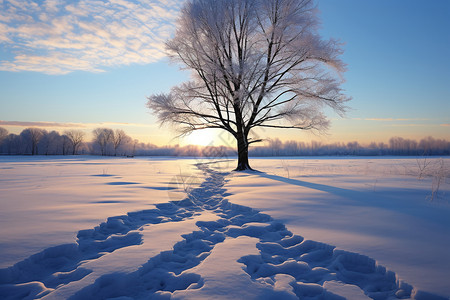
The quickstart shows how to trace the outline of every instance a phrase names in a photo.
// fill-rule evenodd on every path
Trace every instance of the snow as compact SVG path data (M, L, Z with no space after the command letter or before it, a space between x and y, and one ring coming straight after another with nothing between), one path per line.
M185 194L180 183L181 176L186 178L193 187L196 183L189 178L202 179L202 174L193 165L196 160L125 159L107 159L96 157L81 157L63 158L59 156L51 157L14 157L2 156L0 160L0 258L0 268L4 268L48 247L73 242L78 231L96 226L108 217L122 215L128 212L150 209L156 204L185 198Z
M151 225L144 225L139 232L142 234L142 242L137 245L132 245L128 247L124 245L116 251L112 252L93 260L87 260L79 265L77 269L83 268L91 272L80 280L73 281L67 284L58 289L53 293L47 296L46 299L66 299L77 294L77 298L82 298L80 295L91 293L96 288L96 281L105 274L112 274L117 273L117 279L121 276L129 276L129 274L137 271L140 267L146 263L149 257L153 257L170 248L181 239L182 234L188 234L196 229L196 222L201 221L210 221L216 218L211 214L207 212L205 213L183 221L162 223ZM120 293L121 285L116 286L118 287L110 286L108 291L113 297L115 293ZM89 291L82 291L85 286L93 286ZM115 284L117 280L110 281ZM137 231L130 231L131 234ZM104 281L101 282L104 286Z
M448 173L449 159L432 159L425 170L419 170L420 158L365 158L251 159L252 166L262 172L231 173L235 160L160 159L150 158L48 157L0 157L0 269L0 299L320 299L445 299L450 296L448 273L450 269L450 214Z
M231 202L243 205L249 205L283 222L291 231L301 234L304 238L323 242L347 250L367 255L396 273L399 278L412 285L419 291L433 291L442 295L450 295L450 283L448 272L450 268L450 217L449 201L450 189L447 170L447 181L441 184L437 199L429 201L433 178L417 179L417 160L393 158L389 159L310 159L284 160L262 159L253 161L253 167L265 173L248 172L244 174L235 173L227 185L227 191L233 195L228 198ZM444 159L444 166L450 166L450 159ZM433 163L435 166L441 162L436 158Z
M198 274L203 278L204 283L201 289L190 289L183 291L176 291L172 299L211 299L211 295L224 299L236 299L243 298L247 299L256 296L261 297L263 294L261 290L263 290L258 284L254 283L238 262L243 253L250 253L255 255L259 253L256 247L257 239L242 236L235 238L228 238L214 248L212 252L205 260L202 264L192 269L191 272ZM223 282L229 283L225 286Z

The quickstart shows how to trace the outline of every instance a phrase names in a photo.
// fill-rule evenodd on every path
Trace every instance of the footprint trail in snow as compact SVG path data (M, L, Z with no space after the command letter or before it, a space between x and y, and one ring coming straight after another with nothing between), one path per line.
M236 205L227 201L224 187L226 174L209 169L206 164L197 164L207 177L199 187L192 190L184 200L155 205L155 209L129 213L123 216L112 217L93 229L79 231L77 243L57 246L44 250L9 268L0 270L0 298L7 299L230 299L443 299L437 296L422 292L416 292L413 287L397 279L394 273L377 264L373 259L359 254L335 249L330 245L305 239L292 233L281 223L264 214L245 206Z

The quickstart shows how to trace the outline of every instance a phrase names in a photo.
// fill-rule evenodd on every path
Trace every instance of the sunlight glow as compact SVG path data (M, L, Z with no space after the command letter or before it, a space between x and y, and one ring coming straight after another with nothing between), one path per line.
M215 130L206 129L202 129L204 130L198 130L193 132L184 138L184 143L186 144L206 146L211 146L217 144L215 141L216 139L216 135L214 131Z

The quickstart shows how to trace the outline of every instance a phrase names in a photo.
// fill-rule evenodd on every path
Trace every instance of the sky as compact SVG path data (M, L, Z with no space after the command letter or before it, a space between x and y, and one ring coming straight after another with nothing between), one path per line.
M12 133L18 133L26 127L36 127L63 132L69 129L80 129L88 133L97 127L103 127L123 129L133 138L158 145L177 144L226 144L232 142L217 132L200 131L184 139L177 139L175 129L158 126L156 119L146 107L147 96L169 91L171 87L187 80L190 74L169 62L165 54L164 42L174 34L176 19L184 1L178 0L33 0L0 0L0 126ZM259 137L301 141L343 142L356 141L361 143L386 142L393 136L415 139L431 136L450 140L450 1L386 0L369 1L353 0L317 0L322 23L320 31L323 37L339 39L343 44L344 53L341 58L347 65L343 87L347 95L353 98L348 104L350 108L345 117L341 118L331 111L326 111L332 122L328 133L319 135L311 132L294 130L260 130L255 132Z

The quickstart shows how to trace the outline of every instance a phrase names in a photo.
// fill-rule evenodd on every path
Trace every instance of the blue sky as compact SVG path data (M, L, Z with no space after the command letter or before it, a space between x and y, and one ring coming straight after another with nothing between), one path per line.
M348 114L348 119L335 122L335 129L345 127L349 129L347 136L354 136L356 140L364 140L364 136L378 137L382 140L394 135L398 135L412 138L428 135L450 138L450 127L444 125L449 123L450 101L450 30L450 1L409 1L405 0L387 1L359 1L343 0L341 1L319 1L319 7L322 11L323 31L324 36L334 36L346 43L343 59L348 65L348 71L345 76L347 81L344 87L354 99L349 105L353 108Z
M180 142L171 138L176 135L170 128L160 129L154 118L145 107L146 97L154 93L166 92L173 86L187 79L189 75L170 63L164 55L163 42L173 34L176 16L183 1L126 1L122 0L94 1L23 1L3 0L0 4L0 126L18 134L25 127L36 126L50 130L56 129L62 131L69 128L79 128L88 132L96 127L103 126L123 129L136 139L161 145ZM326 142L358 140L363 143L371 141L386 141L393 136L418 139L427 136L450 139L450 1L385 0L377 1L345 0L318 0L322 24L321 35L341 39L345 52L342 58L348 65L344 87L348 95L353 97L347 117L343 120L329 111L332 125L327 135L319 136L307 132L291 131L264 131L261 135L306 141L319 140ZM202 137L201 131L193 138L184 142L195 142Z

